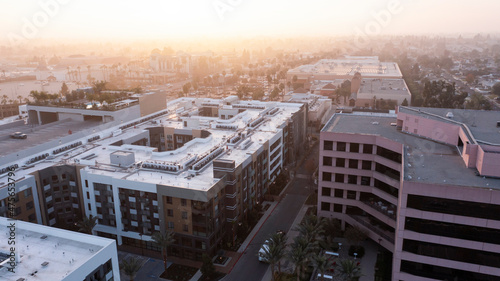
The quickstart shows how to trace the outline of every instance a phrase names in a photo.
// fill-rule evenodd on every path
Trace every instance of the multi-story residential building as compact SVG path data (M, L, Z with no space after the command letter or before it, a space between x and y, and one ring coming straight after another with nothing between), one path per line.
M6 218L0 217L0 227L6 231L0 231L0 275L2 280L9 281L36 280L58 280L65 281L82 280L86 281L97 280L108 281L112 280L119 281L120 277L116 244L114 240L45 226ZM8 243L14 241L15 243Z
M176 242L170 249L171 255L200 260L203 253L214 254L224 240L231 241L234 237L231 222L241 222L256 205L261 203L270 183L280 174L285 166L294 162L303 151L306 138L307 106L301 103L269 103L252 101L246 102L231 97L223 100L183 98L170 102L164 111L95 132L48 149L42 143L38 152L41 156L20 159L6 164L19 166L17 177L28 176L34 178L41 222L48 225L69 228L84 215L99 218L93 234L116 239L119 245L145 248L151 250L159 250L150 238L153 232L174 231Z
M397 114L335 114L325 126L321 133L318 203L318 212L320 216L340 219L343 227L350 225L359 227L367 233L368 237L393 253L393 280L497 280L500 275L500 243L497 238L500 234L500 156L499 113L482 111L399 107Z

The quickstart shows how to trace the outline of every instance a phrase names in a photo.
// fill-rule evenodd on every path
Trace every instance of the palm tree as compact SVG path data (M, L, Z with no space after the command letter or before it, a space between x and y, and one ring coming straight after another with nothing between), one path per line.
M337 273L343 281L357 281L362 276L361 269L358 262L356 260L348 259L341 259L337 266Z
M151 237L154 242L162 249L162 253L164 264L164 269L166 272L167 268L167 248L176 241L175 240L174 237L173 239L174 233L170 231L169 231L164 234L159 232L155 232Z
M311 249L310 244L305 238L301 236L297 236L294 240L294 242L291 246L291 248L287 254L287 258L293 263L295 267L295 271L297 275L297 281L300 281L300 277L303 272L308 265L309 257L311 253Z
M263 257L266 262L270 264L272 272L272 281L275 277L275 265L278 264L279 268L279 274L281 274L281 268L280 263L281 259L285 256L286 240L286 235L275 233L268 239L266 243L267 247L263 247L264 251Z
M83 219L77 223L77 225L79 228L79 230L78 231L89 234L93 234L93 228L96 226L97 222L97 217L93 217L91 214L89 217L83 217Z
M7 95L3 95L2 98L1 104L2 103L4 105L7 103L8 97Z
M18 94L17 99L19 99L19 103L22 103L22 97L23 96L19 95Z
M307 241L312 242L317 242L317 237L323 234L324 232L324 220L313 215L310 215L306 217L304 221L299 224L296 228L296 229Z
M136 276L137 272L141 269L141 264L139 260L134 257L131 258L127 260L125 258L120 265L120 268L124 273L126 275L130 278L130 281L133 281Z
M334 263L333 259L332 259L327 256L323 254L319 254L321 255L315 255L312 260L313 264L321 275L321 280L323 281L325 272L332 268L334 264Z

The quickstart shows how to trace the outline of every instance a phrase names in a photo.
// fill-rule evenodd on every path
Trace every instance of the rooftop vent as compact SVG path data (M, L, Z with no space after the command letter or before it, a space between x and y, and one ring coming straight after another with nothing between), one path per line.
M451 118L455 117L454 116L452 112L448 112L446 115L446 117L451 119Z
M41 239L46 239L47 237L47 235L44 235L39 238Z
M41 264L44 268L45 267L50 263L46 261Z

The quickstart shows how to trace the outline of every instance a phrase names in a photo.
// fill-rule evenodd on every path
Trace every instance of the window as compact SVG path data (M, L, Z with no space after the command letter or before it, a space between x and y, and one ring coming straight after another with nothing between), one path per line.
M333 150L333 141L324 141L324 148L322 149L327 150Z
M373 145L369 144L363 144L363 153L366 154L372 154L373 152Z
M32 195L32 191L31 188L27 188L29 189L24 190L24 197L26 198L31 196Z
M346 143L344 142L337 142L337 149L335 150L340 151L346 151Z
M359 144L357 143L351 143L350 146L350 152L358 153L359 151Z
M174 222L168 222L168 229L174 229Z
M167 195L166 200L167 204L172 204L172 197L168 196Z
M348 183L351 184L357 184L357 176L355 175L348 175Z
M189 230L188 229L188 225L186 224L183 225L183 230L184 232L188 232Z
M88 180L85 180L85 187L89 188L88 187Z
M187 200L185 199L181 199L181 204L182 206L186 206L187 204Z
M336 167L345 167L345 158L336 158Z
M167 216L172 217L173 217L173 209L167 209Z
M344 183L344 174L335 174L335 182L340 183Z
M347 193L347 198L350 199L356 199L356 191L352 191L348 190Z
M27 202L26 205L26 209L29 210L33 208L34 206L34 205L33 201L29 201L31 202Z
M349 162L349 168L352 168L357 169L358 167L358 160L354 159L350 159Z
M332 179L332 173L328 172L323 172L322 176L322 180L325 181L331 181Z
M323 159L323 165L326 166L332 166L332 157L328 157L324 156Z
M321 210L324 211L330 211L330 206L331 204L327 202L321 202Z
M343 198L343 194L344 190L342 189L335 189L334 192L334 197L339 198Z
M29 221L31 222L35 222L36 220L36 215L34 214L30 214L28 217Z
M370 177L362 176L361 179L361 185L368 186L370 186Z
M322 196L329 196L327 197L331 196L331 188L326 187L322 187Z
M188 217L187 212L182 212L182 219L187 219Z
M370 162L372 161L363 160L362 163L362 169L365 170L371 170L372 163Z
M338 204L334 204L334 212L341 213L342 213L342 209L343 205Z

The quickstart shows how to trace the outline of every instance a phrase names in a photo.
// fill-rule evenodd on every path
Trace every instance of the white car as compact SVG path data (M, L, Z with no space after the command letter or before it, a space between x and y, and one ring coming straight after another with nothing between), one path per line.
M260 262L267 262L267 259L265 258L266 250L270 249L269 248L268 244L269 242L269 240L266 240L260 249L258 253L258 258Z

